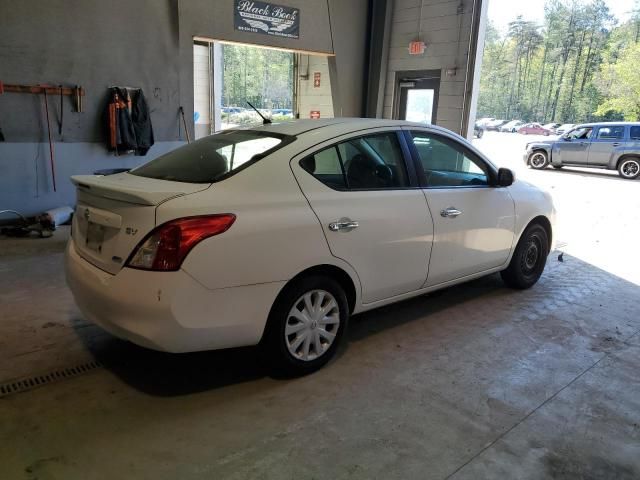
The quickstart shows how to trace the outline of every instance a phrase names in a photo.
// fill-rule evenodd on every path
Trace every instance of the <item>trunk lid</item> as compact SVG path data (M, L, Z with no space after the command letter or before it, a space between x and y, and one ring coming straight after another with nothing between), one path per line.
M155 207L166 200L198 192L207 189L211 184L197 184L167 181L122 173L117 175L103 176L74 176L70 179L77 189L77 204L72 227L72 240L80 255L89 262L108 273L115 274L121 269L132 252L139 243L156 225Z

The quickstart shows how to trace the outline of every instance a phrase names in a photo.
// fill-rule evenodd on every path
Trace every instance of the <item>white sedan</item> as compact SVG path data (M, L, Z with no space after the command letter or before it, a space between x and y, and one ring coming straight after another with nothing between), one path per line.
M279 366L301 374L318 368L331 358L344 334L349 316L499 271L509 286L526 289L538 282L552 244L555 211L550 196L525 182L515 181L511 170L496 167L462 137L442 128L398 121L363 119L302 120L243 130L227 130L182 147L129 172L108 176L75 176L77 205L65 261L68 283L84 316L117 336L150 348L174 353L262 344Z

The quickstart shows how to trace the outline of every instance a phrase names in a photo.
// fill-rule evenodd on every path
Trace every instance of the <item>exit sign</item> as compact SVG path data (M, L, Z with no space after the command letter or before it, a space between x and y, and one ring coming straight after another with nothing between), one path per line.
M425 49L425 43L421 41L411 41L409 45L409 54L414 55L420 55L424 53Z

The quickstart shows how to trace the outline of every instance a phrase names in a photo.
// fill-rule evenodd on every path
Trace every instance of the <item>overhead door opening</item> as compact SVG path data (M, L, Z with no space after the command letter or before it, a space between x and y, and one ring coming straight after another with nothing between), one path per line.
M289 121L298 118L333 118L333 101L327 55L219 41L197 39L194 43L194 111L195 137L199 138L221 130L258 125L263 122L261 115L275 122ZM249 104L253 105L258 111L254 110Z

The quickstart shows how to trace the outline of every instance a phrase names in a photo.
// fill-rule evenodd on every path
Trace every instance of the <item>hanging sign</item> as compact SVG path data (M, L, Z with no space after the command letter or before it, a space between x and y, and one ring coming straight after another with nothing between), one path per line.
M314 72L314 80L313 84L314 88L319 88L321 84L321 73L319 72Z
M409 45L409 54L414 55L421 55L424 53L425 49L425 43L421 41L411 41Z
M316 110L312 110L311 112L310 110L310 118L313 119L319 119L320 117L320 111Z
M236 30L248 32L265 34L290 38L299 38L300 9L282 6L263 2L248 0L235 0L234 19L234 26Z

